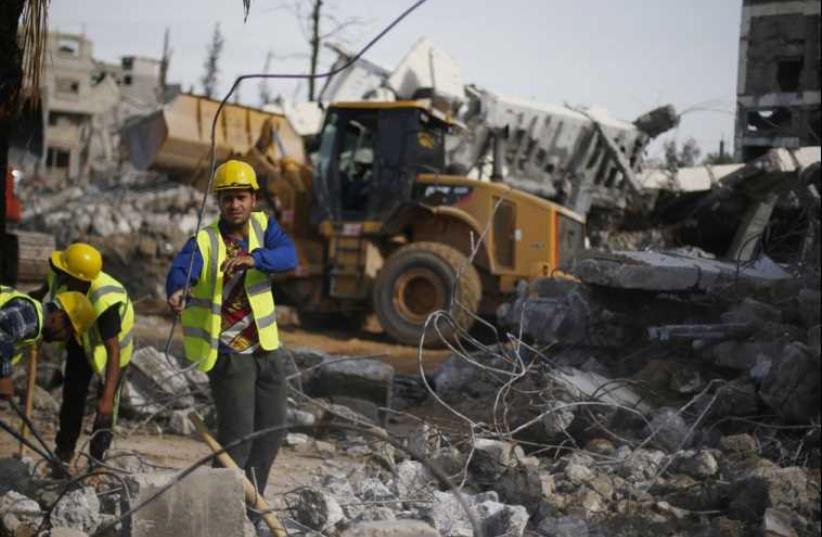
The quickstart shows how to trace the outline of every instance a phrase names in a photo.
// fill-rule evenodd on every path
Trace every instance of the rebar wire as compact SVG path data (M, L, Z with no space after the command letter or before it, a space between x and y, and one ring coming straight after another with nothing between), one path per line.
M484 537L484 532L475 515L467 503L464 497L450 480L446 474L425 457L410 450L394 439L383 430L375 428L331 423L324 423L324 427L346 431L351 431L371 436L388 443L408 456L420 462L435 478L441 486L451 491L466 514L476 537ZM101 534L115 527L129 518L166 492L193 472L199 467L209 462L219 455L233 448L270 433L293 427L287 424L283 424L262 429L246 435L223 446L218 450L202 457L182 471L169 482L147 498L124 513L115 520L98 529L96 533Z
M29 440L21 435L15 428L7 424L4 420L0 419L0 429L5 431L21 443L47 461L52 462L51 456Z
M429 0L417 0L386 26L358 52L344 63L338 67L322 73L309 74L301 73L297 74L279 73L260 73L241 75L236 78L229 91L220 102L212 121L210 132L210 154L211 158L209 174L200 209L197 216L197 222L193 236L196 237L202 227L202 221L206 210L208 198L217 164L216 145L216 128L219 117L226 104L236 89L243 80L254 79L277 79L281 80L294 79L318 79L329 78L346 70L355 63L369 50L403 20ZM194 251L189 259L185 282L181 298L184 302L188 296L194 261ZM167 360L175 369L180 367L171 363L169 352L177 322L178 316L175 314L164 351ZM191 367L196 366L196 362Z
M51 527L51 515L58 504L66 494L73 490L74 485L88 479L95 477L112 477L119 482L124 491L125 497L130 499L130 492L127 484L122 476L110 471L95 470L70 479L64 486L62 491L58 494L57 498L53 501L45 512L38 528L38 532L45 530L47 526ZM109 492L97 493L95 489L95 495L97 495Z

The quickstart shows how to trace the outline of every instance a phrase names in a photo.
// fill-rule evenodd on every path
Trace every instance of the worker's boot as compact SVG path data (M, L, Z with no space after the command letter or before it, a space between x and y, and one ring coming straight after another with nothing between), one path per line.
M55 478L62 479L67 478L71 476L70 471L71 464L74 458L74 451L63 451L58 448L54 452L56 459L51 462L50 467L51 476Z

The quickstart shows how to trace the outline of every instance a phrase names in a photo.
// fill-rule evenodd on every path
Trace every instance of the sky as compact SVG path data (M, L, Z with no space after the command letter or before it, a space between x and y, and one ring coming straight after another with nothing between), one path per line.
M715 151L721 138L732 146L741 0L429 0L370 50L366 58L392 69L419 38L425 36L459 62L464 81L504 94L550 103L604 107L616 118L631 120L654 107L670 103L684 113L679 127L660 138L695 139L705 153ZM126 54L160 58L165 29L169 28L172 51L169 80L199 91L206 48L217 22L225 38L219 88L222 95L238 74L262 71L267 53L272 52L271 72L306 72L308 46L294 6L311 0L254 0L246 22L240 0L52 0L49 23L52 30L83 33L94 42L94 57L111 62ZM355 51L412 3L408 0L325 0L326 12L337 20L352 22L332 39ZM304 99L305 87L283 82L271 84L272 93ZM249 81L241 89L241 103L258 104L258 84ZM661 142L651 146L651 156L659 156ZM326 66L334 57L330 52L321 59Z

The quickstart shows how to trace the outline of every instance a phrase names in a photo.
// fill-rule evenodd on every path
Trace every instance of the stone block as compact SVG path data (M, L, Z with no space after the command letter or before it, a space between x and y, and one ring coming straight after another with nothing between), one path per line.
M246 516L242 476L237 470L202 468L189 475L133 515L131 526L131 537L180 537L188 535L203 537L243 536ZM176 474L170 473L135 474L132 478L139 489L134 500L135 505L141 503L174 478Z
M789 421L797 423L807 423L819 416L820 398L820 362L819 355L812 354L804 344L794 343L786 346L780 359L770 369L768 377L763 381L759 394L763 401L781 417Z

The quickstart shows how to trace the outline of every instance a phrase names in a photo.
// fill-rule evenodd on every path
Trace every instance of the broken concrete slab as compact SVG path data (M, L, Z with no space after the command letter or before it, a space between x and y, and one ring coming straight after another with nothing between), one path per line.
M189 385L186 375L171 366L163 353L151 347L142 347L135 352L130 363L131 367L128 379L153 400L160 401L176 398L171 407L182 409L190 407L193 403L193 398L189 393Z
M196 535L200 537L223 537L231 535L243 535L246 516L242 475L236 470L217 468L201 468L186 477L133 515L131 523L131 537L180 537L184 535ZM133 505L140 504L177 476L174 472L137 474L130 477L138 489Z
M307 394L313 397L324 397L331 396L352 397L369 401L381 407L390 407L394 370L392 366L380 360L368 359L358 359L332 358L326 360L311 376L310 381L304 384L304 389Z
M789 278L790 274L767 257L761 257L754 261L743 265L674 251L624 251L608 252L590 251L579 255L572 263L569 271L585 283L613 288L668 292L683 291L708 291L741 279L756 284L765 284Z

